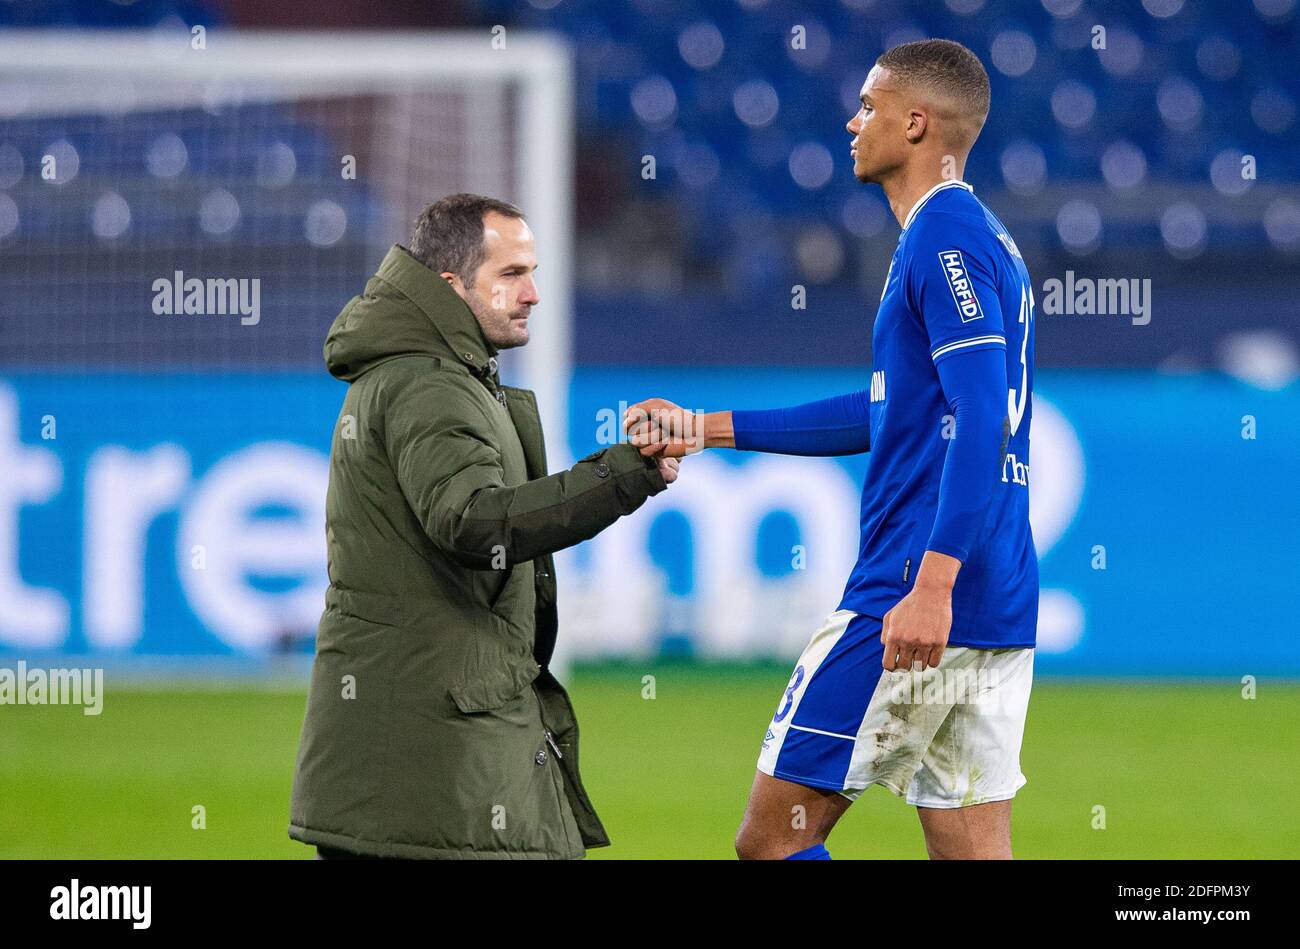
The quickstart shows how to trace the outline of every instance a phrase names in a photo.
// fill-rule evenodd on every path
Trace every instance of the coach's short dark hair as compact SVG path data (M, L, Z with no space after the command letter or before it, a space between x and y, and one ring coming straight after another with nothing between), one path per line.
M522 219L525 215L517 206L501 200L469 193L457 193L443 198L425 208L414 222L410 245L410 253L436 273L456 273L467 288L473 288L475 276L485 257L484 238L484 216L493 212L512 218Z
M929 39L897 45L877 58L877 64L888 69L904 82L925 86L955 100L968 108L972 117L982 124L988 113L990 104L990 86L987 72L978 57L964 45L954 41L942 39Z

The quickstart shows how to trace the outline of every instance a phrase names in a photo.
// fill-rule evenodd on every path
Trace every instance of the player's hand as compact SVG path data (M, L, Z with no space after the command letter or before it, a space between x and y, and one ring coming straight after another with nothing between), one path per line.
M881 638L884 649L882 664L885 670L919 671L938 666L946 645L952 622L951 590L939 587L922 586L918 583L904 598L884 615Z
M677 480L680 462L677 458L670 457L658 456L657 461L660 474L662 475L666 484L672 484Z
M701 451L705 447L704 414L692 412L664 399L653 398L631 405L625 414L624 427L630 441L645 456L657 456L676 459Z

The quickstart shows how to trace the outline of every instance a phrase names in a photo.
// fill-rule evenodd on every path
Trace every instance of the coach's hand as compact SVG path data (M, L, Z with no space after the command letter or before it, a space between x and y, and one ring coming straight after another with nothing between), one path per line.
M938 666L946 645L952 622L952 589L962 562L953 557L928 550L924 555L913 589L883 617L881 638L884 649L882 664L885 670L922 671L927 668Z
M659 456L657 460L659 471L666 484L672 484L677 480L680 461L676 458Z

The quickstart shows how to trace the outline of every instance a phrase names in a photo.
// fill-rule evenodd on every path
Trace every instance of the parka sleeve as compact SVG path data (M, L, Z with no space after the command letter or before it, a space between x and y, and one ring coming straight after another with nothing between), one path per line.
M512 565L557 551L587 540L667 487L655 461L644 457L630 444L619 444L593 453L567 470L510 487L504 484L501 455L485 435L492 424L455 374L438 370L400 376L389 389L384 421L386 450L404 496L432 543L463 566L478 570L500 566L501 553Z

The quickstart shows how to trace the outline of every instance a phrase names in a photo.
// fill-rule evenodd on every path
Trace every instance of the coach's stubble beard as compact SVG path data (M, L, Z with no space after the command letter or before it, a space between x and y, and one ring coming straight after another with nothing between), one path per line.
M466 301L480 326L485 338L498 350L502 350L524 346L529 340L529 329L526 321L532 306L525 306L506 311L494 307L490 298L485 299L472 289L466 296Z

